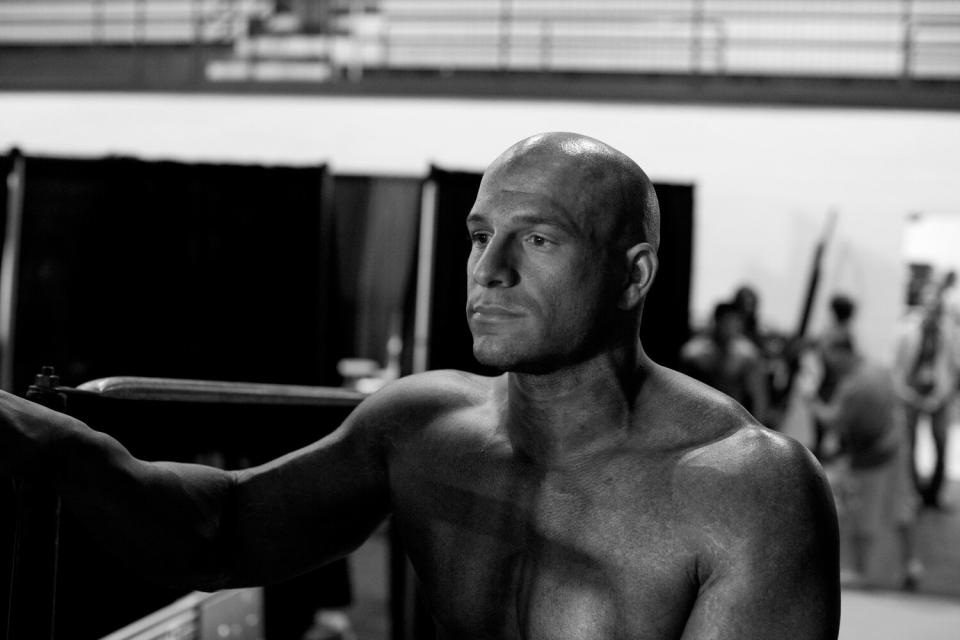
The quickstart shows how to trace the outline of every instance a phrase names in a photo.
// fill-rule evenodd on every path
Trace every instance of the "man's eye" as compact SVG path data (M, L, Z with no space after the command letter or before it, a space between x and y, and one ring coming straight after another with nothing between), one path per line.
M550 244L550 240L538 234L531 234L527 239L529 243L537 247L542 247Z
M489 233L480 231L476 231L471 233L471 239L474 245L479 246L485 246L489 241L490 237Z

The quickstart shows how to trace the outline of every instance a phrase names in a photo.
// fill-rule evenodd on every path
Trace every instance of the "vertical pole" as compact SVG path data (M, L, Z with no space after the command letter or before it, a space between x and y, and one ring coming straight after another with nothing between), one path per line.
M540 55L540 61L541 71L546 72L550 70L552 57L552 22L549 20L541 20Z
M59 539L60 499L52 484L38 478L21 476L14 479L15 525L11 566L9 604L6 635L7 640L54 639ZM66 410L66 396L57 390L59 380L51 367L44 367L26 394L27 399L60 411Z
M431 319L434 266L434 250L435 240L437 184L429 178L423 185L421 200L415 309L414 321L413 372L419 373L427 370L429 357L429 339Z
M145 4L146 0L135 0L133 22L132 45L131 49L133 57L133 78L134 84L145 84L145 77L146 71L142 46L146 38L146 20L147 20Z
M146 0L135 0L135 9L133 31L133 39L134 45L141 45L145 39L146 19L146 8L145 4Z
M415 306L414 317L414 335L412 373L419 373L427 370L429 363L429 339L433 289L436 224L437 183L429 177L422 185ZM389 559L391 602L391 640L414 640L418 639L417 618L417 588L414 571L405 554L396 531L391 523Z
M704 0L694 0L691 16L690 55L691 74L698 74L701 72L702 60L702 37L703 13L704 9L703 4Z
M8 392L14 392L14 379L15 338L22 228L25 181L25 159L18 149L11 150L12 167L7 177L7 216L5 236L2 257L0 261L0 388Z
M203 62L203 48L205 24L204 4L204 0L193 0L191 7L191 14L193 25L193 76L194 82L198 85L201 83L204 75Z
M193 37L193 44L196 46L202 42L203 38L204 17L203 14L203 0L192 0L191 5L191 17Z
M500 7L499 23L498 56L498 62L500 70L506 70L509 64L511 44L512 18L512 0L501 0Z
M93 0L93 8L92 6L94 27L93 34L93 39L95 44L102 44L106 41L105 24L105 13L104 0Z
M902 53L901 82L909 82L912 76L914 49L913 0L902 0Z
M363 58L366 44L365 37L360 34L364 30L360 27L362 18L362 9L359 4L359 0L349 0L349 14L351 22L351 38L353 45L353 58L350 62L347 71L348 79L352 82L356 82L361 80L363 75L364 63Z

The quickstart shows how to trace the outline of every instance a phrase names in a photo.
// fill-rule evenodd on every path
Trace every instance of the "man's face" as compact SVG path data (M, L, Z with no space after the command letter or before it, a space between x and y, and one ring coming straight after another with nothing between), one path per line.
M570 163L523 162L491 169L483 179L474 208L466 221L473 245L467 266L467 316L474 340L474 354L481 363L504 370L527 372L546 372L585 356L604 337L604 328L609 325L616 310L619 273L611 236L612 221L603 219L606 203L582 181Z

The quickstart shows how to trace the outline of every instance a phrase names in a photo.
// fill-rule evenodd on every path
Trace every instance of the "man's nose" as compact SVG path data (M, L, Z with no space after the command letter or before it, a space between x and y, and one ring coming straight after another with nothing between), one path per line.
M473 266L473 279L479 284L485 287L510 287L515 285L518 279L518 275L513 264L512 247L508 238L501 238L493 237L476 260Z

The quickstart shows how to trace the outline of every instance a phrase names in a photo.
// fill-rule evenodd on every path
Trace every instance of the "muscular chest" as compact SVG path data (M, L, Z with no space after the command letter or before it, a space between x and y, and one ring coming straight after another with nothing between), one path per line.
M679 636L693 594L689 570L691 558L670 507L669 489L661 479L615 465L596 469L554 473L539 473L502 455L461 455L428 471L410 469L395 479L396 520L430 605L441 626L457 638L630 638Z

